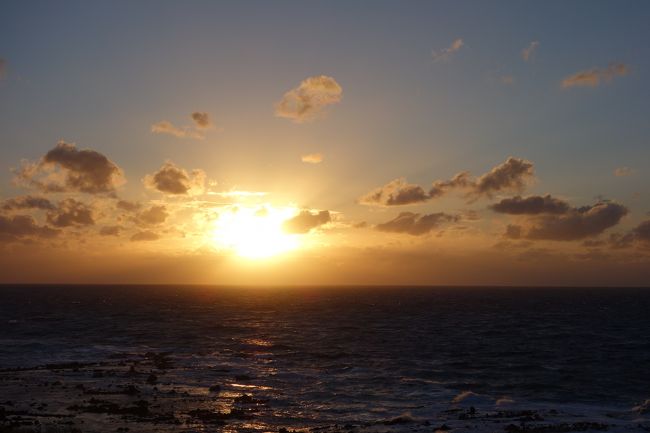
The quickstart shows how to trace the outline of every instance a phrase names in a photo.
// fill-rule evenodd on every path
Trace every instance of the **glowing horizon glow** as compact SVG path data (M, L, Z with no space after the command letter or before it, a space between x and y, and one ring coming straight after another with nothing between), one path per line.
M286 233L283 229L283 223L297 214L300 210L295 207L274 207L268 204L261 206L246 206L238 205L225 212L220 213L219 217L215 223L215 228L212 233L212 239L216 247L231 250L241 257L249 259L267 259L297 249L300 245L299 235Z

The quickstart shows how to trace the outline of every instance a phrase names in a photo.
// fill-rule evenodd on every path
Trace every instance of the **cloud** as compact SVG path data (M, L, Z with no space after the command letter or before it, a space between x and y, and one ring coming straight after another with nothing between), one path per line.
M159 236L155 233L151 231L145 230L146 231L142 231L138 232L131 236L130 240L135 242L144 241L154 241L159 239Z
M473 178L469 172L461 172L457 174L450 180L438 180L433 182L431 189L427 192L417 184L408 184L404 178L395 179L387 184L370 192L359 199L360 204L389 206L402 205L425 202L430 199L438 198L453 190L463 190L468 201L473 201L483 196L491 197L498 192L509 191L521 191L534 177L534 167L532 162L519 158L509 157L505 162L493 168L488 172L477 178Z
M60 233L60 230L55 229L45 226L39 226L31 215L20 215L10 216L0 215L0 240L7 241L14 241L26 238L50 238L54 237Z
M164 223L169 215L167 211L165 206L161 205L155 205L144 211L139 212L135 218L136 223L143 226L147 226L158 225Z
M303 210L296 216L283 222L283 228L287 233L298 234L302 234L307 233L311 230L325 224L329 223L331 220L331 216L329 211L322 211L314 213L308 210Z
M146 187L168 194L181 195L188 194L192 195L203 194L205 187L205 180L206 176L204 171L199 169L194 169L189 173L183 169L178 167L171 161L166 161L160 169L151 175L148 175L142 180Z
M194 129L190 127L178 127L168 121L164 120L151 125L151 133L161 134L165 134L174 136L180 138L189 138L194 139L203 140L205 137L203 133Z
M633 231L633 233L636 239L641 241L650 243L650 220L646 220L638 225Z
M117 208L128 212L134 212L140 209L141 205L140 203L128 201L126 200L119 200L116 205Z
M458 38L452 42L450 46L444 49L437 51L432 51L432 57L435 62L444 61L448 61L452 55L454 53L460 50L464 45L463 39Z
M509 224L506 228L506 233L505 231L504 236L510 239L520 239L522 235L522 227L518 225Z
M312 153L314 154L309 154L301 156L301 161L307 163L313 164L317 164L321 163L324 159L323 155L320 153Z
M1 58L0 59L0 81L6 79L7 73L7 63L5 59Z
M372 191L359 199L360 204L389 206L413 204L426 201L430 198L428 193L421 187L415 184L409 184L403 177L392 181L383 186Z
M407 212L402 212L395 218L385 223L379 224L374 227L378 230L384 232L405 233L416 236L424 235L446 222L451 222L458 221L460 217L442 213L437 213L421 215L417 213Z
M80 192L92 194L103 193L112 193L118 185L124 182L122 170L114 163L101 153L88 149L78 150L73 144L60 141L55 148L49 151L36 163L23 162L23 164L19 169L13 170L15 174L14 182L18 184L36 188L46 192Z
M56 209L47 212L47 222L56 227L82 226L87 225L92 225L95 223L92 209L83 203L71 198L60 201Z
M631 168L627 167L618 167L613 171L614 176L619 177L623 177L630 176L635 173L635 170Z
M474 183L469 172L461 172L457 174L450 180L439 180L433 182L432 187L429 192L429 196L432 198L437 198L445 194L449 191L455 189L465 189L473 187Z
M538 41L532 41L527 47L523 49L521 53L522 57L522 59L526 62L533 59L534 55L535 52L538 46L540 45Z
M603 81L608 82L617 76L624 76L628 74L630 69L629 66L622 63L610 63L605 69L595 68L579 72L567 77L562 81L561 86L564 88L568 88L576 86L596 87Z
M195 124L196 128L203 129L210 129L213 125L210 119L209 113L205 112L194 112L190 115Z
M495 193L505 190L514 190L518 191L523 190L527 182L533 178L534 174L534 170L532 162L517 158L509 157L505 162L495 167L489 172L479 177L473 187L472 194L479 195L485 195L490 197Z
M99 234L102 236L119 236L120 233L122 229L122 227L118 226L106 226L101 228Z
M502 84L509 85L515 84L514 83L515 79L514 76L510 75L503 75L502 77L501 75L501 80Z
M628 209L624 206L614 202L600 202L592 206L587 206L579 208L574 208L562 215L545 215L534 219L532 227L528 230L526 237L530 239L568 241L578 240L598 235L607 229L616 225L628 213Z
M20 196L5 200L2 205L2 209L6 211L20 210L29 209L51 210L56 208L48 199L40 197L36 197L28 195L26 196Z
M533 215L546 213L547 214L563 214L569 211L570 207L568 203L562 200L553 197L548 194L544 196L530 196L526 197L516 196L512 198L503 199L499 202L490 206L494 212L516 215Z
M343 92L341 87L334 78L323 75L306 78L301 82L299 86L286 92L283 97L275 106L275 112L276 116L286 118L297 123L301 123L313 120L323 114L326 107L341 101Z

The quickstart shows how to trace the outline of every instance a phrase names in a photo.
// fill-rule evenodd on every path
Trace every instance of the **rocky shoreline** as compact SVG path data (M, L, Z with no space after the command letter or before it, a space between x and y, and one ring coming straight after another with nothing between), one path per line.
M257 432L272 431L281 433L304 432L322 433L345 432L473 432L539 433L596 431L625 432L650 432L648 402L629 411L589 412L584 410L543 407L523 408L506 399L492 401L470 392L462 393L443 405L429 417L416 417L406 414L397 417L368 421L332 423L319 423L317 417L305 416L299 408L276 407L267 395L257 395L260 386L254 377L225 367L213 366L194 372L186 365L178 365L171 353L150 352L141 354L115 354L99 362L70 362L25 368L0 369L0 433L147 432L203 432L218 431Z

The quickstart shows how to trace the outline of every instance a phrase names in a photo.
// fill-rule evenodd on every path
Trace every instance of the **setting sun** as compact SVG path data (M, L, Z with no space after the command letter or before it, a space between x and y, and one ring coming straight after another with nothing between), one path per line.
M296 249L299 245L299 236L295 234L288 234L283 229L283 224L299 211L293 207L273 207L269 205L249 207L240 206L234 207L229 211L221 214L215 224L215 228L213 232L213 240L217 248L234 251L239 256L251 259L267 258Z

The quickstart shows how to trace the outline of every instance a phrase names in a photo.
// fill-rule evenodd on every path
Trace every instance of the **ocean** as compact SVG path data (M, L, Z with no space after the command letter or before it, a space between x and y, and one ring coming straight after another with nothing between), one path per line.
M650 431L650 289L635 288L341 287L255 287L161 286L0 286L0 432L27 431L184 431L532 431Z

